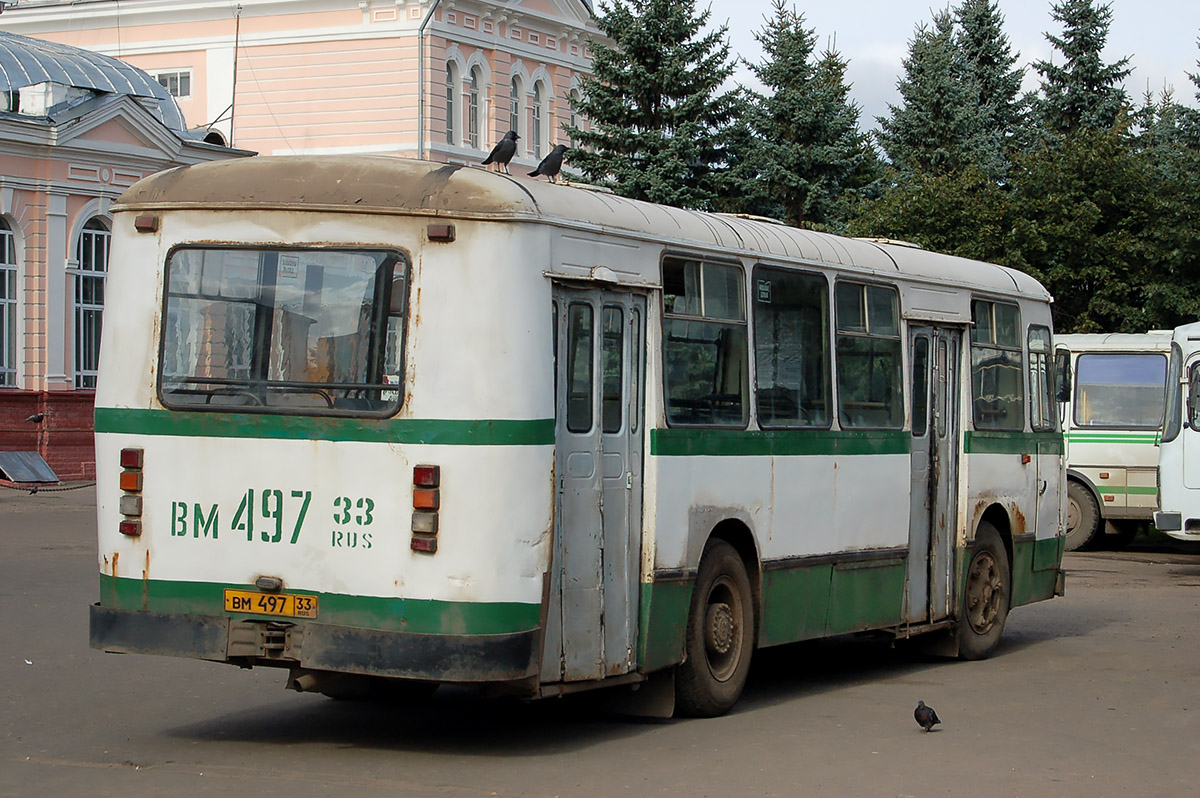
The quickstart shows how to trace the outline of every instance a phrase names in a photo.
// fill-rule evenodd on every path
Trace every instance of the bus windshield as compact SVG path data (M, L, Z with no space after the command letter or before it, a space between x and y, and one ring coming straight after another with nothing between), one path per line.
M1081 354L1078 359L1076 374L1075 423L1082 427L1133 427L1156 428L1162 424L1165 398L1164 392L1167 360L1161 353L1131 354Z
M404 310L406 301L405 272L399 253L380 251L242 249L238 248L179 248L172 253L167 264L166 321L163 334L160 392L165 405L177 408L348 415L393 413L398 409Z

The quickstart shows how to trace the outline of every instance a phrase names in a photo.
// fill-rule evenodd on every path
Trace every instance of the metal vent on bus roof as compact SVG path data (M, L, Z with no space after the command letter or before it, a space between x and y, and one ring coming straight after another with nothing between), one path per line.
M911 242L881 237L856 237L856 240L872 243L881 244L886 244L900 246L913 249L924 250L921 246Z
M753 214L743 213L736 213L718 212L713 215L724 217L734 218L782 226L791 226L782 220L776 218Z

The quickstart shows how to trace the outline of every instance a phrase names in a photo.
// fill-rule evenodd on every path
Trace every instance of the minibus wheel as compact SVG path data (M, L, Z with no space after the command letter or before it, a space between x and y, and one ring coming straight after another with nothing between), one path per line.
M755 618L750 583L743 561L735 549L724 540L712 539L705 547L690 605L686 636L685 656L676 673L676 704L679 714L700 717L712 717L726 713L736 702L746 682L754 643Z
M983 659L990 655L998 643L1003 631L1011 600L1011 576L1008 556L1000 534L990 522L981 520L970 553L963 590L963 603L957 631L960 658L970 660Z
M1089 489L1077 481L1068 479L1067 500L1067 527L1064 546L1067 551L1074 551L1087 549L1096 542L1101 533L1100 528L1100 510L1095 497Z

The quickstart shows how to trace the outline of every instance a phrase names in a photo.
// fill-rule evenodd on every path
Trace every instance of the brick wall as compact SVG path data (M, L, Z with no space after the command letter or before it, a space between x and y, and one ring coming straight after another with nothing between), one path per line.
M94 435L94 391L57 392L5 390L0 393L0 451L37 451L62 481L90 480L95 478ZM25 419L39 413L43 414L43 420L37 424Z

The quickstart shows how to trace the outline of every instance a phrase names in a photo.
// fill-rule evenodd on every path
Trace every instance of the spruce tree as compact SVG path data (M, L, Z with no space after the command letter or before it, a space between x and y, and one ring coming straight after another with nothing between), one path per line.
M903 63L905 73L898 83L902 105L889 105L890 116L879 118L878 141L903 181L922 174L933 175L954 173L980 161L980 153L987 150L983 112L978 104L979 91L963 50L958 44L951 15L945 11L935 15L933 27L920 26L910 44L909 54Z
M748 65L767 90L766 94L751 93L750 124L753 134L749 142L755 150L748 160L756 170L754 182L739 194L752 198L769 214L794 225L841 227L845 213L844 194L863 188L873 178L874 153L864 135L858 131L859 107L849 99L849 87L845 82L846 61L833 49L816 55L816 32L804 25L804 17L786 5L786 0L774 0L773 14L755 35L764 48L764 61Z
M726 141L729 126L738 106L736 92L720 88L733 71L725 26L705 34L711 11L697 12L695 0L610 0L595 19L599 28L613 44L592 41L593 74L582 82L582 96L574 108L591 123L587 129L567 126L566 130L577 146L568 155L568 164L591 180L608 186L624 196L690 208L709 209L718 198L727 158Z
M1025 70L1015 67L1020 55L1013 53L1003 29L1004 17L1000 14L998 4L992 0L965 0L954 12L961 30L958 41L969 73L978 92L977 101L982 116L983 134L980 140L984 149L979 154L978 161L981 167L995 179L1003 180L1007 174L1008 164L1007 149L1025 140L1023 132L1022 105L1019 99Z
M1113 127L1127 104L1127 96L1120 84L1131 72L1128 57L1107 65L1101 55L1107 40L1112 18L1111 4L1098 5L1092 0L1062 0L1052 6L1052 18L1065 26L1062 36L1045 35L1064 60L1061 66L1049 61L1037 61L1033 67L1042 75L1039 115L1043 124L1050 132L1062 134L1073 133L1081 129L1106 130Z

